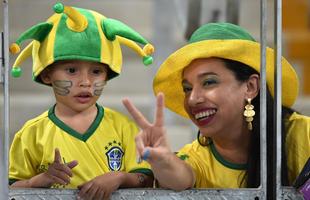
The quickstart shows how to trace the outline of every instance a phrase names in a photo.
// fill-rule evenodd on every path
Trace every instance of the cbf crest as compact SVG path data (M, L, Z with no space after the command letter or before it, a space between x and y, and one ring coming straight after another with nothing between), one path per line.
M124 153L121 148L117 146L113 146L106 154L108 162L109 167L111 171L119 171L122 165L122 160Z

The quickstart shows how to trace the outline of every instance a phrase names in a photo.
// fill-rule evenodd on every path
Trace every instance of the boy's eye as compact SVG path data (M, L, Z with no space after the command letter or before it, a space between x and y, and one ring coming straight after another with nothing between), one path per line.
M65 70L70 73L75 73L76 71L76 69L72 67L68 68Z
M93 72L95 74L100 74L104 72L104 70L100 69L94 69Z

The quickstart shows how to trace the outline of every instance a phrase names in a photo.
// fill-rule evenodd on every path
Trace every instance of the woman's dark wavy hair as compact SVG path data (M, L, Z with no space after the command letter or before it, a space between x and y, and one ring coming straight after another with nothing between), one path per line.
M253 122L252 121L253 126L248 157L248 164L247 175L246 179L248 188L258 187L260 184L260 96L258 93L257 97L252 100L252 104L254 105L254 109L256 113ZM268 170L267 175L267 185L273 185L271 184L274 179L276 166L275 157L275 149L276 137L274 133L275 127L274 116L274 101L267 87L267 155L267 165L268 169L274 169L272 170ZM224 62L227 68L233 72L237 80L243 82L249 79L252 74L259 74L257 71L245 64L235 61L226 59L222 59ZM295 110L282 106L282 170L282 185L288 185L287 163L286 161L285 144L286 132L285 121ZM273 191L270 191L268 193L272 195Z

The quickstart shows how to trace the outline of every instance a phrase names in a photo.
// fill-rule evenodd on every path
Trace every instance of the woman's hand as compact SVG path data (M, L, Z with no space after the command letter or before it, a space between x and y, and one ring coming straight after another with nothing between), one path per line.
M157 97L157 101L155 117L155 121L151 124L143 115L128 99L123 99L123 103L126 108L141 129L140 133L135 138L138 154L142 159L147 160L151 165L155 160L157 163L161 161L166 161L166 155L171 154L170 147L167 140L166 131L164 125L164 115L163 111L164 105L164 96L161 92Z
M141 113L128 99L124 99L123 103L138 125L142 129L136 138L136 146L138 151L138 155L143 159L148 161L151 165L154 176L157 180L160 186L166 188L173 189L178 191L186 189L193 187L195 180L195 175L191 167L183 161L176 156L171 150L167 140L166 131L164 125L164 115L163 111L164 105L164 96L161 92L157 96L157 101L155 117L155 121L152 123L146 120L146 119Z

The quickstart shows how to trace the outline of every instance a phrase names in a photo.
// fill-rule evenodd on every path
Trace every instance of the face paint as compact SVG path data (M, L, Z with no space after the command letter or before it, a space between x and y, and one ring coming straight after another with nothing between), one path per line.
M94 83L94 95L96 96L100 96L105 85L106 85L106 81L101 81L103 82L98 82Z
M58 80L53 82L53 86L55 93L57 93L59 95L65 96L69 94L70 92L69 88L71 88L73 84L72 85L72 81L60 80Z

